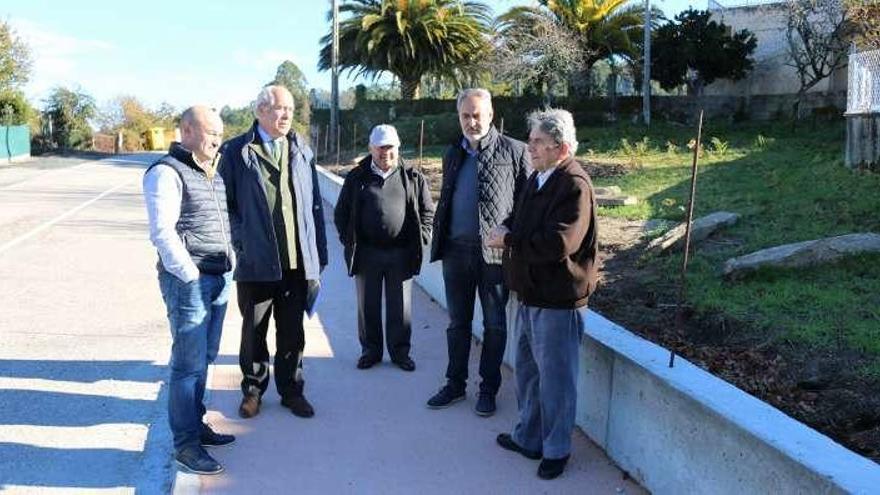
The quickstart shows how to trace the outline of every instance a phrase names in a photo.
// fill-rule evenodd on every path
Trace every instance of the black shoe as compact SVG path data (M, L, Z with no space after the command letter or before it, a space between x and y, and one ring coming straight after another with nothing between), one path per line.
M290 409L293 414L299 417L308 418L314 416L314 411L310 403L303 396L299 395L300 396L290 396L282 398L281 403L284 406Z
M520 446L513 440L511 435L506 433L501 433L496 438L497 444L503 448L520 454L529 459L534 460L541 459L543 453L525 449Z
M415 362L411 358L407 356L399 359L392 360L394 364L395 364L402 370L410 372L415 370L416 366Z
M556 478L562 474L570 456L568 455L559 459L550 459L546 458L542 459L537 472L538 477L542 479L548 480Z
M200 444L204 447L215 447L228 445L234 443L235 439L234 435L218 433L212 430L209 424L204 424L203 422L200 438Z
M214 475L223 472L223 467L214 459L200 446L194 446L192 447L186 447L175 455L175 459L178 464L193 473L203 475Z
M427 407L434 409L439 409L448 407L457 402L464 400L466 395L464 390L457 390L448 385L443 387L433 396L427 401Z
M483 417L488 417L493 415L496 410L495 396L493 394L485 393L480 393L475 407L476 414Z
M381 361L381 359L373 357L369 355L363 355L358 359L357 366L358 369L366 369L370 368Z

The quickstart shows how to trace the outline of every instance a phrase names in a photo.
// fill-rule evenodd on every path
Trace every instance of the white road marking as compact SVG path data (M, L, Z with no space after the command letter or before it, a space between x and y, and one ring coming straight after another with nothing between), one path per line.
M0 377L0 390L28 390L53 393L66 393L134 400L156 400L161 386L161 382L144 382L120 380L101 380L93 382L82 382L26 378L20 378Z
M128 423L105 423L100 425L71 427L65 426L30 425L0 425L0 442L31 446L50 449L111 449L129 452L142 452L147 438L149 426L144 424Z
M29 486L6 484L2 485L4 495L32 494L45 495L79 495L86 491L91 495L101 495L134 494L136 489L132 487L98 488L90 487L86 490L82 488L37 486Z
M110 194L118 190L131 184L134 180L130 180L106 190L95 197L56 217L44 223L24 234L1 245L0 246L0 254L29 239L58 223L73 215Z

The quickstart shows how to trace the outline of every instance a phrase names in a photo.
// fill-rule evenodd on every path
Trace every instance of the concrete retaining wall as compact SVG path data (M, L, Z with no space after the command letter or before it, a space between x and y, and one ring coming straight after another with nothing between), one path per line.
M604 448L611 459L647 489L658 494L702 493L722 494L763 493L785 494L822 493L877 493L880 482L880 465L849 451L825 436L681 358L677 358L675 368L668 368L668 351L635 335L592 311L584 311L586 334L582 342L577 424L591 439ZM422 271L416 282L445 308L445 301L440 263L428 264L427 252ZM328 203L335 205L342 182L338 176L321 169L319 176L321 191ZM505 362L513 366L512 352L515 333L510 326ZM475 325L482 320L477 303ZM482 330L474 329L478 339Z

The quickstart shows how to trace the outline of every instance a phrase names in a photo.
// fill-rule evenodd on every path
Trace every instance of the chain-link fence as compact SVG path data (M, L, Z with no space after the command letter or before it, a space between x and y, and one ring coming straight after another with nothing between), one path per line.
M847 114L860 114L875 113L880 114L880 50L849 54L848 79Z

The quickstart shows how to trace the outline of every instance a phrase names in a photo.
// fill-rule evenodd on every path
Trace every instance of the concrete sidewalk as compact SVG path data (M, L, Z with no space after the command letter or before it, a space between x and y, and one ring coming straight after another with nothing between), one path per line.
M517 420L514 384L508 369L498 399L498 413L490 418L480 418L472 412L478 383L477 362L472 358L467 400L444 410L429 410L424 402L445 382L447 313L415 285L413 293L413 358L417 364L416 372L405 373L387 360L368 371L354 367L361 350L357 338L354 286L346 274L337 235L328 222L328 241L331 263L323 275L323 289L317 315L307 322L306 373L306 395L316 409L315 418L297 418L281 405L273 383L264 398L261 415L245 421L236 415L240 397L237 357L241 320L233 297L225 326L220 355L210 382L209 420L218 430L238 435L235 445L212 451L227 470L218 476L177 475L176 492L202 491L208 493L415 493L596 493L644 493L635 483L624 479L624 474L579 431L575 432L572 459L563 477L549 482L536 478L537 463L502 449L495 444L496 434L509 431Z

